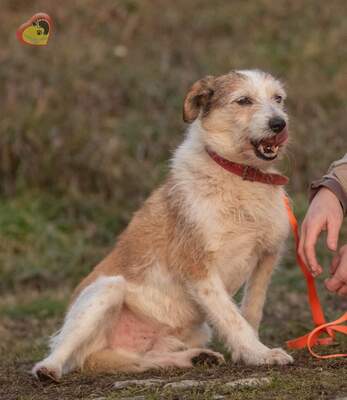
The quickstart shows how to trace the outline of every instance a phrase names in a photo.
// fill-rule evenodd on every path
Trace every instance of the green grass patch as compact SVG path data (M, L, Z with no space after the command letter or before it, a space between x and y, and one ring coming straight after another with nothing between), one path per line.
M36 192L10 199L0 200L0 249L2 256L0 267L0 287L2 291L19 289L28 286L41 289L66 283L73 284L104 256L106 250L115 243L116 234L121 224L121 220L117 214L117 207L113 208L111 204L107 205L99 199L95 199L91 196L85 201L77 202L72 198L60 198L50 195Z
M4 306L0 306L0 317L3 316L14 319L29 319L33 318L43 320L50 318L58 317L62 316L66 309L67 305L67 301L59 300L45 297L41 297L24 303L20 303L13 305Z

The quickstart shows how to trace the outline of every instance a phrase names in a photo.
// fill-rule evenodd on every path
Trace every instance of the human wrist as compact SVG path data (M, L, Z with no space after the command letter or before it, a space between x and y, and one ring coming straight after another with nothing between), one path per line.
M344 216L347 212L347 196L339 183L335 179L329 178L325 178L317 182L312 182L310 189L310 203L316 195L320 192L330 193L333 196L330 196L331 199L335 199L336 201L341 207Z

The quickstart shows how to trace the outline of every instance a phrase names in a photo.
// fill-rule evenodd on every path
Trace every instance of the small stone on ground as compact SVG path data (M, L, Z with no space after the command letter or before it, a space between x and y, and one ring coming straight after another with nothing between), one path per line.
M223 386L227 388L228 387L233 387L231 388L238 387L254 387L266 385L271 383L271 379L264 377L260 378L250 378L240 379L233 381L225 383Z
M159 379L146 379L144 380L129 380L121 381L114 383L113 388L116 389L124 389L130 386L143 386L148 388L148 387L161 385L165 383L166 381Z
M228 382L224 382L219 379L212 379L203 381L201 380L184 380L172 382L168 382L162 379L129 380L121 381L114 383L113 388L117 390L125 389L131 386L140 386L148 388L153 387L163 386L163 389L183 390L187 390L198 387L204 387L208 385L213 385L218 384L222 390L233 388L242 387L254 387L267 385L271 383L271 379L266 377L254 377L248 378L240 379ZM223 396L219 397L214 397L214 399L222 399ZM338 400L347 400L347 398L335 399ZM141 400L141 396L137 399Z
M170 388L171 389L185 390L202 385L205 385L213 381L207 381L187 380L183 380L181 381L167 383L164 387L164 389Z

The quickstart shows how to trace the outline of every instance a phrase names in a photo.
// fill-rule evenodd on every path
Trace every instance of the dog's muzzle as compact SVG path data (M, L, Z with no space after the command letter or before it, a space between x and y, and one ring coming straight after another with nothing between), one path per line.
M283 119L279 119L282 121L277 120L272 122L272 131L279 130L275 134L271 136L258 141L251 141L254 148L255 153L258 158L269 161L274 160L278 155L279 149L287 142L288 138L288 131L286 127L286 123ZM272 118L269 122L269 127L271 122L271 121L276 119L277 118ZM283 128L280 130L278 129Z

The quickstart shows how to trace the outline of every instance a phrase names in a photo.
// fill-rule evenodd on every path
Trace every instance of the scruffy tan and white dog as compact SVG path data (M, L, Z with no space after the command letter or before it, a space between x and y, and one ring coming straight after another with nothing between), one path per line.
M121 235L115 248L78 286L61 330L51 339L51 354L32 369L36 376L58 380L62 374L77 368L108 372L117 371L143 371L151 368L190 367L199 361L222 362L223 356L205 348L211 337L210 325L224 341L234 360L256 365L289 363L294 360L282 349L270 349L258 340L258 329L270 276L279 259L289 228L283 199L285 178L273 171L273 160L281 153L288 136L286 125L287 117L283 107L285 93L281 84L270 75L257 70L232 72L218 77L209 76L195 83L185 97L183 114L185 122L190 123L185 140L174 154L169 175L165 183L150 196ZM244 283L245 291L241 307L237 306L231 298Z

